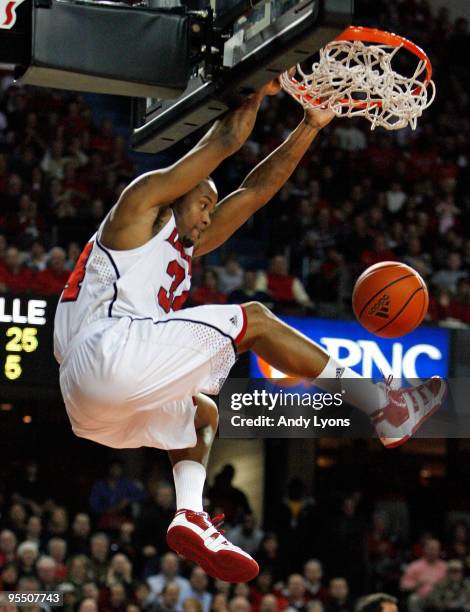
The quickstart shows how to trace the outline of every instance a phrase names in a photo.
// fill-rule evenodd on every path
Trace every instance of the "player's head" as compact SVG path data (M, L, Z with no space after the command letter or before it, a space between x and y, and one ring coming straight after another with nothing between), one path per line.
M209 177L202 181L192 190L180 198L174 203L173 207L179 236L182 243L185 247L196 245L203 233L211 223L211 216L216 207L218 196L217 190L214 181Z

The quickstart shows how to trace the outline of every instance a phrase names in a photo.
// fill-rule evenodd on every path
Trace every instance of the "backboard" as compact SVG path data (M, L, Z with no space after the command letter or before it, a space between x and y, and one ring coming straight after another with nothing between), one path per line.
M199 11L201 17L200 28L205 31L208 43L203 46L204 52L195 66L187 87L182 95L172 100L151 98L133 100L132 121L133 125L132 146L137 151L151 153L159 152L175 144L226 112L231 107L244 95L256 90L286 69L311 57L323 46L344 30L351 22L353 14L353 0L262 0L246 10L246 0L211 0L211 8Z

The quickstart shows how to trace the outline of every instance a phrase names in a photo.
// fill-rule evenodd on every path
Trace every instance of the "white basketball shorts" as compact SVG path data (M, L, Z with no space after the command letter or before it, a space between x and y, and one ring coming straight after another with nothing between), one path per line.
M236 345L243 339L246 328L246 313L241 305L209 305L185 309L168 315L160 320L123 318L115 320L111 319L90 335L75 339L60 368L60 386L73 431L77 435L114 448L156 447L167 450L191 447L197 443L194 422L196 407L194 396L201 391L210 394L218 393L237 357Z

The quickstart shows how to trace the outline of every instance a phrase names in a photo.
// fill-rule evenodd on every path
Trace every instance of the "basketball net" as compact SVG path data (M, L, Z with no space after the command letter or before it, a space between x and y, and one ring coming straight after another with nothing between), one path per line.
M416 129L417 120L433 101L435 96L435 86L431 78L431 66L429 60L422 50L406 39L392 34L366 28L350 28L342 35L346 36L348 32L373 33L373 37L386 40L388 36L394 44L371 44L367 41L359 40L334 40L321 49L319 61L313 64L311 72L306 74L298 64L296 78L287 72L281 74L280 81L283 89L305 107L330 107L337 116L351 117L362 116L370 121L372 130L379 126L389 130L401 129L409 125L412 129ZM411 77L400 75L391 65L395 57L403 47L418 56L418 63Z

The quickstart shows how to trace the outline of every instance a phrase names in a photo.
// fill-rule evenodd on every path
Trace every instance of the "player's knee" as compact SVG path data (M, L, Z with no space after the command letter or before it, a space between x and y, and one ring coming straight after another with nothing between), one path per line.
M276 317L263 303L253 301L245 304L244 306L247 316L247 321L248 329L255 330L258 335L262 335L266 329L269 321Z
M198 429L210 425L212 429L216 430L218 426L219 418L218 408L215 402L210 398L200 393L196 397L197 408L195 418L195 427Z

